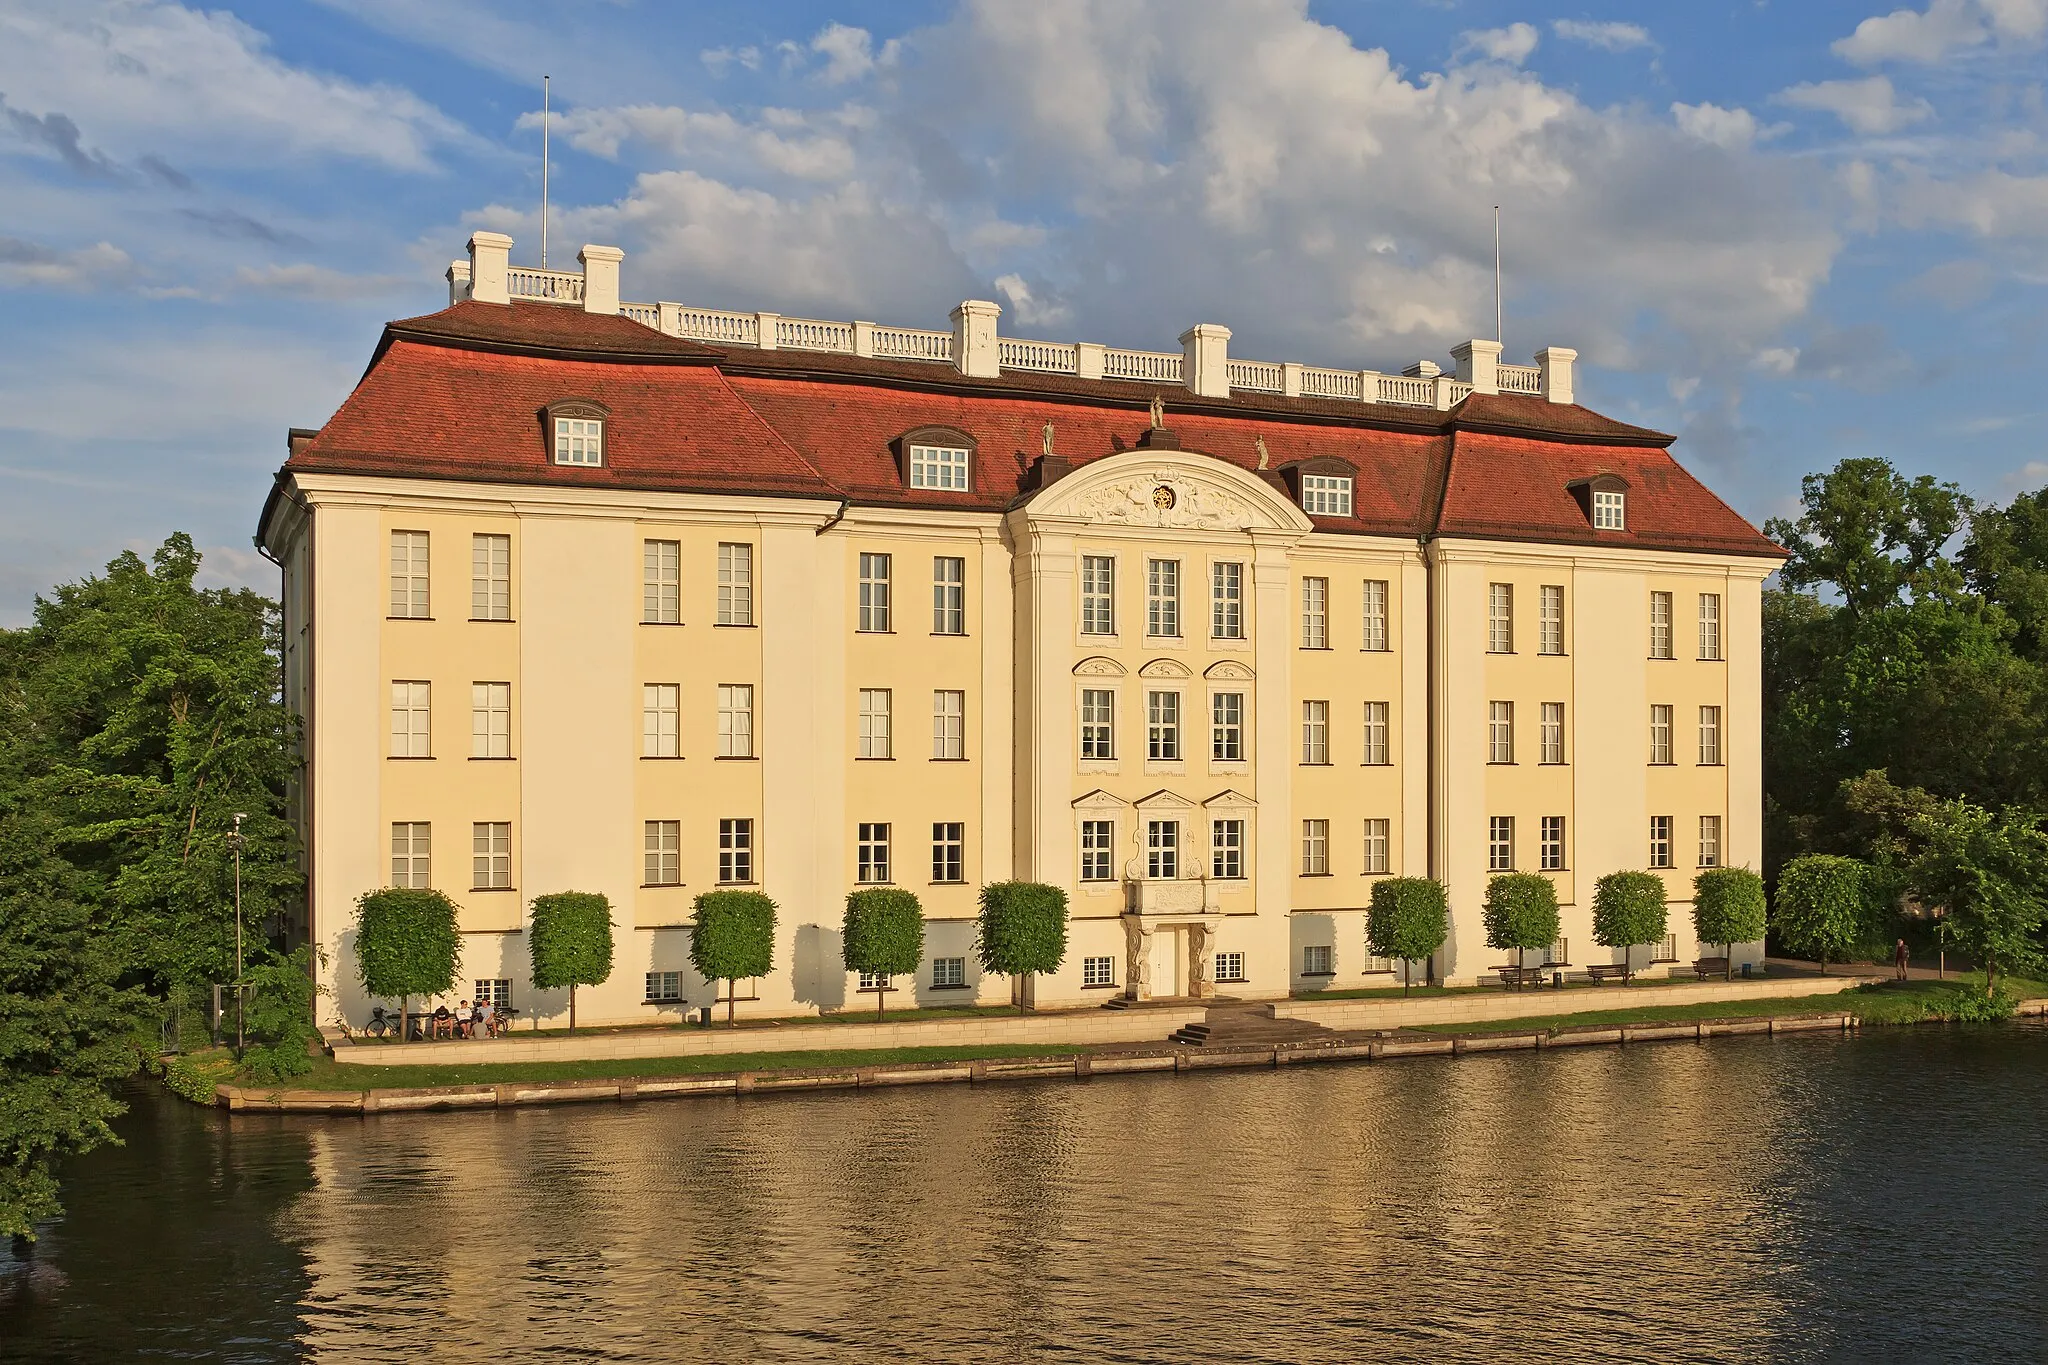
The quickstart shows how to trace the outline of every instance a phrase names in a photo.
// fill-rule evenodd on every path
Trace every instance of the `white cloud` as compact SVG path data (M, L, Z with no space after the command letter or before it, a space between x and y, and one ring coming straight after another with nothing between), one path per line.
M1605 22L1563 19L1552 21L1552 30L1558 37L1615 52L1654 47L1655 43L1647 29L1640 25L1623 22Z
M869 121L867 111L855 105L818 114L792 110L766 109L754 124L723 111L701 112L666 106L640 106L576 109L555 116L551 127L577 149L608 160L617 160L625 143L634 139L667 156L711 158L728 165L758 168L803 179L831 181L844 178L854 170L854 154L845 134ZM538 127L541 115L528 112L516 122L519 128Z
M1987 238L2048 238L2048 175L2024 176L1993 169L1940 180L1920 170L1907 171L1892 193L1896 221L1909 228L1960 227Z
M743 46L738 48L724 47L703 50L700 54L700 61L714 75L723 75L734 65L749 71L758 71L761 64L761 54L758 48L753 46Z
M828 25L812 38L810 49L826 57L826 65L817 78L828 85L843 84L860 79L872 73L878 65L893 64L897 51L893 44L886 44L879 57L874 53L871 34L866 30L835 22Z
M1902 9L1862 20L1851 34L1831 44L1834 53L1858 65L1870 66L1888 62L1936 63L1958 50L1995 40L2002 44L2028 45L2038 41L2048 29L2048 0L1933 0L1924 11Z
M996 289L1004 298L1013 321L1026 327L1060 327L1071 319L1072 308L1062 304L1045 305L1035 297L1028 283L1018 274L1012 273L998 277L994 282Z
M1768 139L1783 132L1785 125L1760 126L1748 109L1726 108L1707 102L1695 105L1674 102L1669 109L1678 128L1688 136L1730 150L1744 150L1760 139Z
M1776 103L1833 114L1857 134L1885 135L1927 118L1933 111L1924 100L1917 99L1901 104L1890 78L1879 75L1863 78L1804 83L1787 88L1772 97Z
M1503 28L1467 31L1460 34L1457 53L1476 52L1485 59L1519 66L1534 52L1539 40L1537 29L1525 22L1515 22Z
M1785 376L1792 374L1797 367L1800 357L1800 350L1796 347L1769 347L1758 352L1753 361L1755 368L1774 375Z
M129 284L135 276L135 264L125 251L104 241L85 248L63 251L14 237L0 236L0 286L80 290Z
M305 299L347 301L386 295L418 287L415 277L394 275L358 275L310 263L295 263L286 265L242 266L235 272L234 283L237 288L256 293Z

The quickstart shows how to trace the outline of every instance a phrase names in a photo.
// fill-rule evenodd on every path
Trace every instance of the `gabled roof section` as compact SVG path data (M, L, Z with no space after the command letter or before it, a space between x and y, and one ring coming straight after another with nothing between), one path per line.
M576 307L550 303L491 304L465 300L433 314L388 322L378 355L396 338L470 349L566 358L612 358L631 361L712 364L724 353L702 344L664 334L624 316L587 313Z

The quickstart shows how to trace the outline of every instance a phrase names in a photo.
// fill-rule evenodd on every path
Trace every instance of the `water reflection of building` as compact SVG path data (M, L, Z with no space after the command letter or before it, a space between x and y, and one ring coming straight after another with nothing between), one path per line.
M1477 914L1488 873L1512 867L1553 875L1567 908L1557 961L1609 960L1590 944L1590 882L1613 868L1658 867L1679 910L1667 957L1691 955L1682 908L1696 866L1757 862L1760 851L1760 584L1778 552L1671 459L1668 438L1577 406L1570 350L1507 366L1493 342L1460 345L1455 376L1423 363L1402 376L1230 359L1227 328L1195 326L1176 355L999 337L995 304L963 302L948 333L619 302L619 252L586 247L581 274L510 268L508 239L477 233L442 312L389 325L362 381L323 429L295 434L260 531L285 566L287 695L309 729L298 808L312 862L310 931L326 950L335 1007L360 1016L346 925L358 894L387 883L441 886L462 903L468 977L531 1007L521 934L527 901L544 890L604 891L622 925L614 979L582 995L584 1018L667 1018L710 994L687 966L684 928L699 890L758 885L783 906L776 973L752 986L757 1013L855 1003L834 927L844 893L860 883L913 886L931 922L916 1000L989 998L970 951L976 886L1016 875L1066 886L1076 915L1067 965L1035 984L1041 1001L1284 991L1385 979L1363 945L1363 910L1376 877L1430 872L1451 886L1455 929L1434 970L1464 981L1491 965Z

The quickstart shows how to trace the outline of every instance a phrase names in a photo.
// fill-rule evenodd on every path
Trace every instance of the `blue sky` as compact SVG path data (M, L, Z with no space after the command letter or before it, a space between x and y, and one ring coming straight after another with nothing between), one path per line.
M475 227L510 231L519 262L539 259L539 77L554 77L552 261L568 265L583 241L624 246L626 297L937 326L961 297L998 298L1006 334L1168 348L1190 322L1231 325L1233 355L1391 369L1492 330L1491 206L1504 206L1509 359L1551 343L1580 349L1582 402L1680 435L1680 458L1754 520L1790 509L1802 475L1851 455L1878 454L1997 502L2047 482L2048 0L1540 5L1473 0L1181 0L672 4L643 0L248 0L200 10L161 0L0 0L0 624L21 624L39 590L188 529L219 580L276 586L248 539L288 426L321 424L356 381L383 322L444 303L440 273Z

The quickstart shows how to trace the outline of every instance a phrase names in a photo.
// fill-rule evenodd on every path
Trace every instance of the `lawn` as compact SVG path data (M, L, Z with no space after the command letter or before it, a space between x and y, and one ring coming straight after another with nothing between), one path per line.
M1890 982L1824 994L1756 1000L1736 1000L1672 1006L1645 1005L1609 1010L1574 1012L1503 1020L1420 1026L1412 1031L1444 1034L1551 1031L1566 1027L1848 1012L1871 1024L1910 1023L1954 1017L1961 996L1982 996L1981 977L1976 983L1930 981ZM2048 985L2016 978L2008 982L2016 998L2036 998L2048 994Z
M579 1028L549 1027L534 1028L529 1017L520 1017L508 1031L507 1036L549 1038L610 1036L621 1034L641 1035L650 1032L696 1032L705 1026L690 1023L656 1022ZM880 1023L915 1022L960 1018L992 1018L1017 1016L1025 1012L1015 1005L968 1006L891 1009L881 1015ZM871 1007L865 1010L857 1008L830 1013L768 1018L740 1018L736 1023L739 1030L776 1028L798 1025L825 1025L875 1023L878 1017ZM727 1027L722 1010L714 1012L713 1027ZM364 1043L396 1042L392 1039L363 1038ZM396 1012L391 1013L395 1028Z
M1339 990L1296 990L1290 997L1296 1000L1400 999L1405 995L1402 986L1368 987ZM1496 985L1449 987L1415 985L1407 994L1415 998L1471 995L1481 993L1503 994L1506 988ZM1631 990L1645 990L1673 986L1702 984L1688 975L1683 977L1638 977L1625 988ZM1564 992L1596 990L1611 991L1622 987L1620 982L1602 984L1584 980L1566 982ZM1732 979L1737 982L1763 978L1745 978L1738 974ZM1707 985L1719 981L1717 977L1708 979ZM1538 989L1552 991L1553 987L1546 985Z

